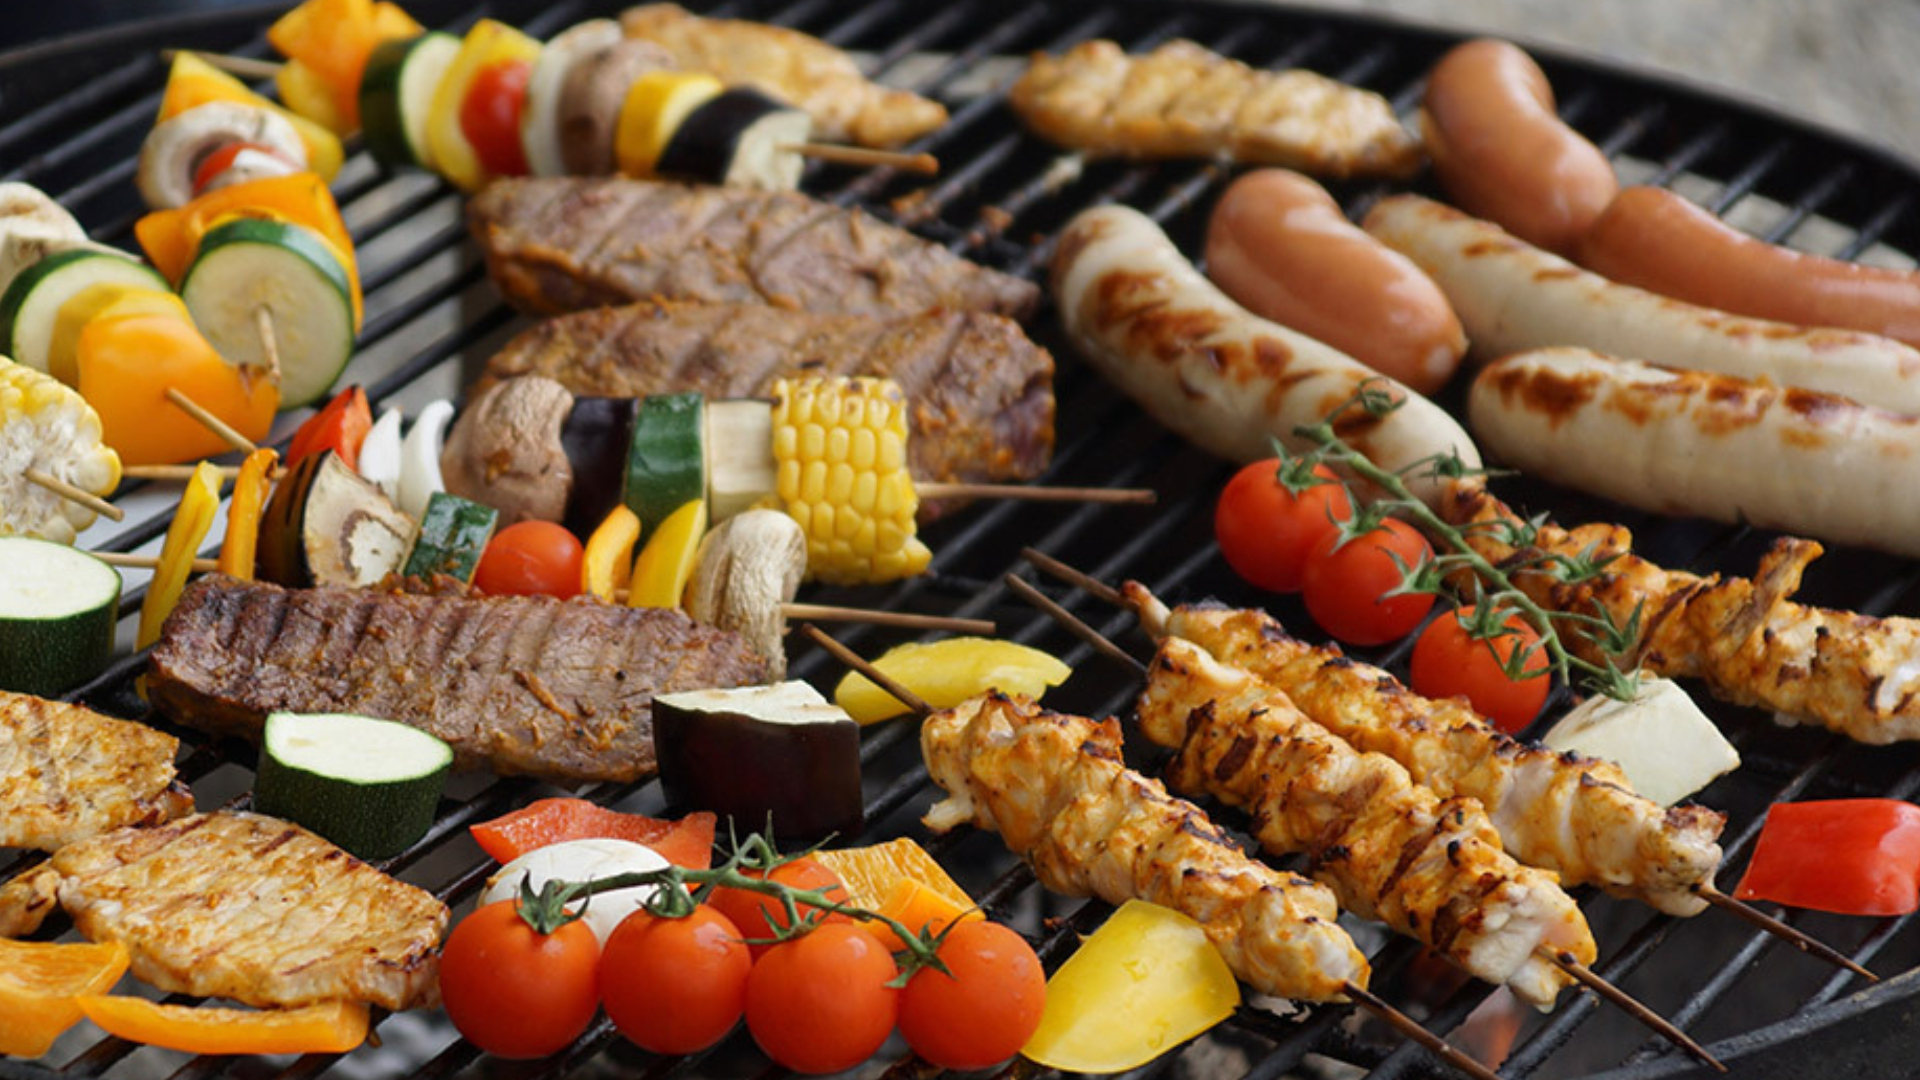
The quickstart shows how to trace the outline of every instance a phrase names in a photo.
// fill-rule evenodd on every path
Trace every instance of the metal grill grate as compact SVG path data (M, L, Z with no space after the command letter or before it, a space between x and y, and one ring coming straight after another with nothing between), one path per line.
M957 0L934 9L910 0L730 0L709 10L795 26L867 55L879 76L949 102L953 120L925 143L946 168L924 191L909 179L814 166L804 188L839 203L859 203L979 261L1032 277L1043 272L1055 231L1081 207L1116 200L1143 208L1193 252L1225 172L1210 165L1097 163L1063 174L1057 152L1020 132L1002 97L1020 55L1107 35L1133 51L1181 35L1261 66L1303 65L1384 92L1405 115L1416 102L1423 73L1455 36L1399 23L1276 7ZM998 618L1006 636L1057 651L1081 670L1056 704L1097 715L1127 708L1128 678L1011 597L999 580L1029 544L1112 579L1133 575L1173 598L1212 595L1252 602L1212 549L1209 502L1229 471L1161 430L1070 356L1044 310L1034 332L1061 359L1059 446L1050 482L1152 486L1163 496L1156 510L1004 504L977 507L929 530L934 572L889 590L820 591L821 600ZM1916 165L1762 109L1619 68L1538 49L1567 117L1613 156L1624 180L1670 184L1772 239L1843 257L1893 258L1920 247ZM1868 989L1713 913L1681 921L1595 895L1583 901L1603 950L1597 970L1662 1011L1748 1075L1905 1075L1920 1041L1912 979ZM51 192L107 242L133 247L133 158L155 110L164 73L154 42L263 57L266 8L150 25L0 58L0 167ZM429 176L384 176L355 152L335 186L359 253L367 296L366 331L349 377L407 411L456 392L518 322L492 291L462 226L460 196ZM1866 748L1818 731L1778 728L1753 711L1708 704L1747 762L1703 798L1728 812L1727 880L1744 864L1766 805L1783 799L1854 794L1914 795L1920 763L1908 748ZM1308 1054L1341 1060L1382 1078L1430 1074L1431 1058L1366 1029L1351 1030L1345 1008L1281 1017L1250 1007L1208 1037L1141 1070L1140 1076L1277 1076L1324 1071ZM562 1056L509 1070L410 1017L384 1021L385 1050L358 1054L335 1075L397 1069L431 1077L492 1070L516 1076L744 1074L759 1067L744 1034L689 1062L653 1062L622 1042L604 1019ZM1697 1070L1588 997L1568 994L1554 1014L1528 1020L1505 1075L1674 1076ZM993 914L1031 933L1052 966L1106 909L1044 894L994 837L964 832L926 842ZM475 893L490 867L463 831L543 790L528 780L474 780L455 786L429 836L386 868L456 904ZM1572 493L1523 484L1506 494L1519 506L1553 510L1562 521L1624 520L1639 527L1641 552L1667 566L1748 573L1770 537L1757 531L1642 517ZM108 1038L55 1055L63 1070L0 1060L0 1076L314 1076L335 1066L329 1057L280 1062L185 1061ZM908 725L871 730L864 746L870 838L914 834L932 792ZM1847 551L1809 576L1806 600L1875 613L1920 610L1920 567L1889 557ZM1907 918L1859 921L1808 915L1793 921L1885 973L1920 963L1920 937ZM475 8L432 0L408 6L426 23L459 31L484 13L544 35L614 7L601 0L502 0ZM190 749L181 767L204 806L245 798L250 751L184 730ZM128 487L129 522L89 533L90 547L152 549L167 523L175 489ZM1410 943L1374 936L1375 991L1407 1009L1421 986ZM73 696L119 715L143 715L133 684L143 660L131 657ZM1451 1031L1490 991L1468 983L1430 1007L1431 1026ZM657 784L594 787L590 797L644 813L662 809ZM1076 596L1056 595L1109 634L1124 635L1129 621ZM802 650L793 672L820 683L838 675L826 656ZM869 656L896 640L889 631L853 629L839 636ZM1334 190L1356 215L1385 189L1349 184ZM0 878L31 865L35 857L0 852ZM1311 626L1296 604L1275 609L1288 625ZM1366 657L1393 668L1403 657L1392 651ZM303 415L288 415L275 429L283 439Z

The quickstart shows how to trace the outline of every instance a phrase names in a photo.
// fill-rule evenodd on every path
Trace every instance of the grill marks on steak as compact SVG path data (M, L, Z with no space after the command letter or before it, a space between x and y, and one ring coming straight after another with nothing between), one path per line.
M871 375L894 379L911 401L910 467L917 478L942 481L1020 481L1043 473L1053 449L1053 358L1008 318L974 312L940 311L890 318L796 312L760 305L651 302L580 312L547 320L517 336L489 361L478 391L495 381L533 373L553 379L577 395L632 396L697 390L715 398L763 395L776 378L801 374Z
M655 693L764 682L766 664L736 635L695 623L680 612L534 597L487 597L329 588L291 590L211 574L188 587L150 658L149 693L155 706L189 726L256 740L268 712L351 712L404 722L449 742L458 767L563 780L632 781L655 772L650 703Z
M768 192L617 178L498 179L468 204L469 225L498 287L514 305L532 313L553 314L655 298L762 304L817 313L901 315L939 308L1021 316L1031 311L1039 293L1034 284L975 264L856 209L837 208L796 192Z

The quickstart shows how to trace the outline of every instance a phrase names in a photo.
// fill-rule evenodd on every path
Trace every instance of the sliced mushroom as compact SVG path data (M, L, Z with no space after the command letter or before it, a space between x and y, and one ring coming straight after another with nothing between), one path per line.
M495 384L473 402L455 423L440 457L441 470L447 492L496 508L501 513L501 527L524 520L561 521L574 478L561 433L573 405L573 396L562 384L542 376L522 376Z
M0 293L4 291L18 274L51 253L81 246L94 246L77 220L53 199L31 185L19 182L0 183Z
M557 110L560 149L566 172L575 175L607 175L616 171L614 145L621 112L630 88L640 76L650 71L675 68L672 55L654 43L633 39L625 39L581 58L570 66L563 81Z
M547 42L531 71L522 110L522 139L530 170L536 176L566 175L559 111L568 75L574 68L624 39L617 21L602 18L589 20L573 26Z
M149 206L157 209L182 207L195 196L194 175L207 156L224 146L236 143L254 144L305 169L308 160L297 130L287 119L263 107L234 102L212 102L187 110L159 124L150 132L141 150L137 178L138 188Z
M793 599L805 573L807 557L805 533L791 517L775 510L748 510L724 521L705 536L697 553L695 571L684 596L686 611L696 620L741 634L767 661L770 679L783 679L786 671L784 605Z

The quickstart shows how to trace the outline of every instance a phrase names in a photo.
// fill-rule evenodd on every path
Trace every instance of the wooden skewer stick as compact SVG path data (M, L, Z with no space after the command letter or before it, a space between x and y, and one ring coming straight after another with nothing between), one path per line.
M1141 677L1147 674L1147 665L1090 626L1031 584L1009 572L1003 579L1006 585L1029 603L1039 608L1083 641L1105 655L1132 667Z
M26 480L58 496L117 522L124 520L125 514L123 510L109 502L37 468L28 468L23 475Z
M1449 1064L1478 1080L1499 1080L1498 1074L1484 1064L1460 1050L1367 990L1350 981L1344 985L1344 992L1358 1005L1377 1015L1404 1036L1430 1051Z
M1085 487L1061 487L1008 484L921 481L914 483L916 494L924 499L969 498L1061 502L1150 505L1157 501L1157 493L1150 489L1132 489Z
M249 455L258 449L257 445L175 387L169 387L165 392L165 397L215 434L235 450Z
M89 553L110 565L120 567L153 570L158 568L159 556L114 552L97 551ZM197 573L212 572L217 568L217 560L209 558L195 558L191 564L192 571Z
M256 79L270 78L276 75L283 64L274 61L192 50L167 48L160 51L163 60L170 61L183 54L194 55L214 67L243 78Z
M1023 559L1038 569L1082 590L1113 606L1126 607L1125 599L1119 590L1049 555L1031 547L1023 547L1021 554Z
M123 467L122 473L123 479L133 479L171 481L186 481L191 479L198 466L192 465L155 464ZM239 470L238 466L214 466L224 480L230 480L238 475Z
M864 676L908 708L917 718L924 719L935 711L929 703L875 667L862 657L811 623L803 624L802 629L813 641L848 667Z
M901 612L893 612L806 603L786 602L781 605L782 614L787 618L834 622L849 622L905 628L944 631L963 634L992 635L998 630L993 621Z
M266 362L266 374L277 386L280 382L282 369L276 334L271 312L265 304L255 307L254 313L256 330L260 338L263 352Z
M1735 915L1763 930L1787 941L1803 951L1841 967L1872 982L1880 981L1878 976L1826 944L1752 906L1727 895L1710 885L1698 885L1692 890L1709 903Z
M910 153L844 145L807 142L783 145L779 149L798 154L803 157L849 165L875 167L891 167L903 171L932 176L939 173L939 163L931 153Z
M1578 982L1722 1074L1728 1072L1727 1066L1712 1055L1695 1041L1659 1014L1579 962L1569 952L1553 950L1542 944L1535 953L1546 959Z

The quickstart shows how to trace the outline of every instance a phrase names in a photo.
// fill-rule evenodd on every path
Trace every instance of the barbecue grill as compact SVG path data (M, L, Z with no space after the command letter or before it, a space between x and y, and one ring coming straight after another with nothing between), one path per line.
M1405 116L1417 101L1423 73L1457 36L1384 19L1221 2L1081 4L1022 0L728 0L710 11L796 26L863 54L884 79L948 101L953 120L925 143L945 167L934 182L813 165L803 188L838 203L857 203L986 264L1036 278L1045 269L1055 231L1081 207L1116 200L1146 210L1192 253L1227 171L1213 165L1100 163L1061 169L1059 152L1021 133L1002 96L1018 65L1005 59L1105 35L1135 52L1180 35L1260 66L1302 65L1385 93ZM1210 501L1230 470L1164 432L1072 356L1046 310L1031 325L1061 360L1059 446L1049 483L1155 487L1158 508L982 504L928 531L933 573L886 589L818 590L822 601L995 618L1006 636L1063 654L1078 673L1049 703L1096 716L1126 709L1132 678L1013 597L1000 580L1029 544L1110 580L1136 576L1165 597L1263 603L1228 573L1211 542ZM1611 155L1625 182L1669 183L1767 238L1842 257L1898 261L1920 248L1920 164L1752 104L1603 62L1537 48L1567 118ZM1743 1076L1906 1076L1920 1055L1920 975L1868 985L1716 911L1683 921L1595 894L1582 899L1602 951L1594 968L1675 1021ZM265 57L267 7L149 23L17 52L0 65L0 164L55 195L103 240L132 248L134 154L150 125L165 72L156 44ZM349 379L408 411L458 391L519 322L494 293L462 228L462 197L430 175L382 175L364 152L352 154L335 187L358 248L367 294L367 325ZM869 841L918 835L990 912L1031 935L1051 968L1104 916L1106 906L1047 895L994 837L967 831L929 840L916 820L934 798L910 722L869 728L864 746ZM1746 762L1700 797L1730 814L1724 888L1746 863L1766 805L1779 800L1857 795L1916 796L1920 762L1910 747L1864 747L1819 730L1776 726L1765 714L1702 700ZM1139 1071L1141 1076L1325 1074L1328 1058L1382 1079L1443 1074L1432 1057L1389 1033L1355 1025L1346 1006L1276 1012L1248 1006L1211 1034ZM0 1060L0 1077L410 1074L428 1078L506 1067L412 1015L382 1023L386 1046L351 1059L196 1060L70 1034L47 1065ZM1503 1073L1509 1076L1675 1077L1712 1074L1585 994L1568 993L1553 1014L1528 1018ZM1641 553L1667 566L1748 574L1772 537L1756 530L1652 517L1524 481L1496 489L1520 508L1552 511L1565 523L1611 519L1636 526ZM455 904L472 897L491 868L464 830L546 790L528 780L471 778L453 786L428 837L386 867ZM764 1067L743 1032L693 1061L654 1061L626 1044L603 1018L569 1051L509 1075L744 1075ZM1877 614L1920 610L1920 563L1847 550L1810 574L1803 600ZM1477 983L1437 991L1407 940L1369 936L1378 994L1447 1033L1493 990ZM1920 964L1920 930L1909 917L1869 920L1794 913L1789 920L1886 975ZM484 13L544 35L619 6L604 0L496 0L477 8L427 0L407 5L425 24L460 31ZM245 796L252 751L187 731L183 771L205 807ZM97 526L86 542L106 550L151 550L166 527L176 489L128 484L126 523ZM70 697L122 716L145 715L134 685L144 659L132 655ZM1141 647L1128 618L1047 583L1041 585L1107 633ZM658 784L593 787L591 798L640 813L663 810ZM796 647L794 674L821 683L839 675L820 651ZM838 633L856 651L877 655L898 633L866 627ZM1386 188L1348 183L1333 190L1356 215ZM1275 614L1306 634L1313 626L1299 606L1283 600ZM38 857L0 852L0 879ZM1368 660L1395 668L1399 651L1362 651ZM897 1041L867 1071L907 1058ZM284 416L274 432L282 440L305 414ZM135 576L122 605L131 612L142 593ZM44 937L70 929L56 917Z

